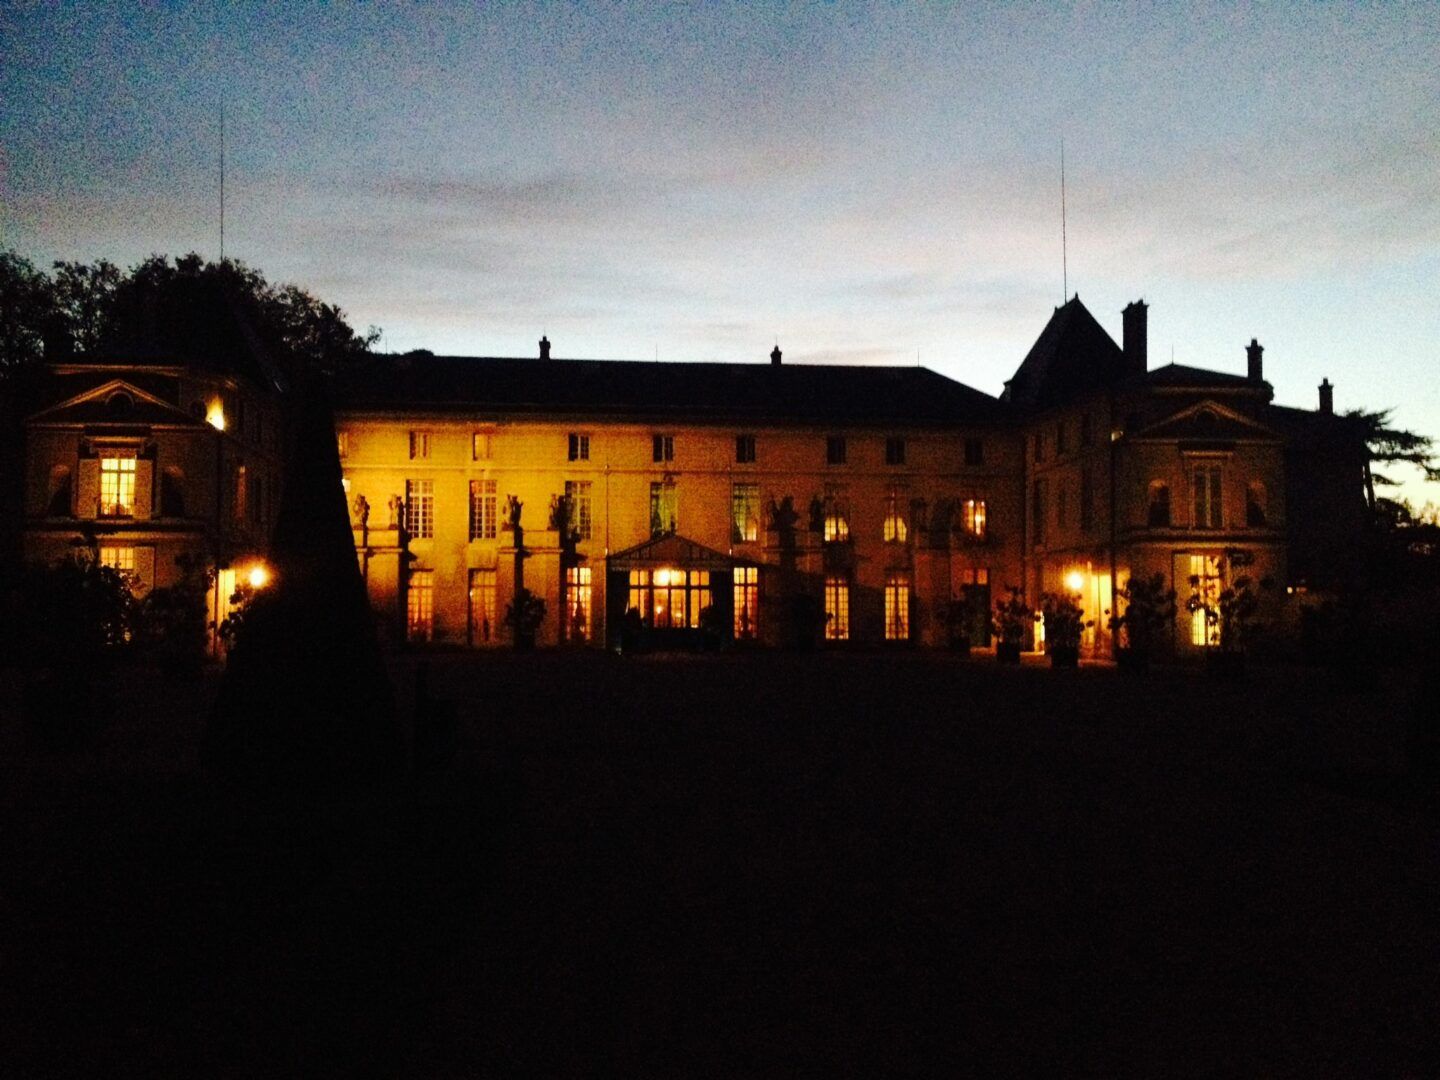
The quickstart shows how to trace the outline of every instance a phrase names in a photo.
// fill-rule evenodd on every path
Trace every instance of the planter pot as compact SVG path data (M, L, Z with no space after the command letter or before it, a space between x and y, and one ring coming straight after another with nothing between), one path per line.
M999 663L1018 664L1020 660L1021 645L1017 642L1013 643L999 642L996 646L996 658Z
M1049 649L1048 653L1052 668L1078 668L1079 651L1078 646L1057 646Z

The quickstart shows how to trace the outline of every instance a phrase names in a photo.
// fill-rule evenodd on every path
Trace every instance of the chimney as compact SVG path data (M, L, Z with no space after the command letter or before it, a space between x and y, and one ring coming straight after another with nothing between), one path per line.
M546 336L543 335L539 342L539 360L550 360L550 354L551 344Z
M1247 377L1249 381L1258 383L1263 381L1263 347L1259 344L1257 339L1253 338L1251 342L1246 348L1247 360Z
M773 366L780 366L782 361L782 353L777 343L776 345L770 354L770 359Z
M1148 368L1147 320L1148 306L1142 299L1131 303L1122 312L1123 323L1122 346L1125 374L1143 374Z
M1333 386L1326 376L1319 387L1319 412L1324 415L1333 415Z

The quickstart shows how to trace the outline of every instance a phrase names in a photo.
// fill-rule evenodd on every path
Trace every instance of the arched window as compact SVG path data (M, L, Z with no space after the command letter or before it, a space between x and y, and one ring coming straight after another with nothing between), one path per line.
M1171 505L1169 484L1164 481L1157 480L1150 482L1147 521L1150 527L1169 527L1171 523Z

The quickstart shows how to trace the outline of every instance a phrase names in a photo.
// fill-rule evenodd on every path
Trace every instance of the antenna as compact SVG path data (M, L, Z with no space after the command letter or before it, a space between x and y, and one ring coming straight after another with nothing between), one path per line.
M1060 143L1061 190L1062 198L1062 306L1068 299L1068 249L1066 223L1065 159L1064 154L1064 142L1062 134Z
M225 198L225 119L224 100L222 96L220 104L220 122L219 185L220 214L219 225L219 249L220 263L224 263L224 220Z

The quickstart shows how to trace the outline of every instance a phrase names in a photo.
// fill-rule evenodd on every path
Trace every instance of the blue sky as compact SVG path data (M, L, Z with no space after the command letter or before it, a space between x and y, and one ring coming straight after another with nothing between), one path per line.
M1150 302L1150 358L1243 371L1245 343L1258 336L1279 401L1313 406L1322 376L1335 382L1337 407L1394 407L1400 424L1440 437L1440 5L1166 5L639 5L543 6L5 5L0 21L0 242L41 263L57 258L136 260L151 252L217 254L217 119L223 95L228 119L226 253L342 304L356 324L383 327L385 348L528 356L543 329L560 356L763 361L776 337L793 362L920 363L996 393L1062 298L1058 145L1066 145L1070 287L1118 338L1120 308L1140 296ZM1411 498L1440 498L1416 483Z

